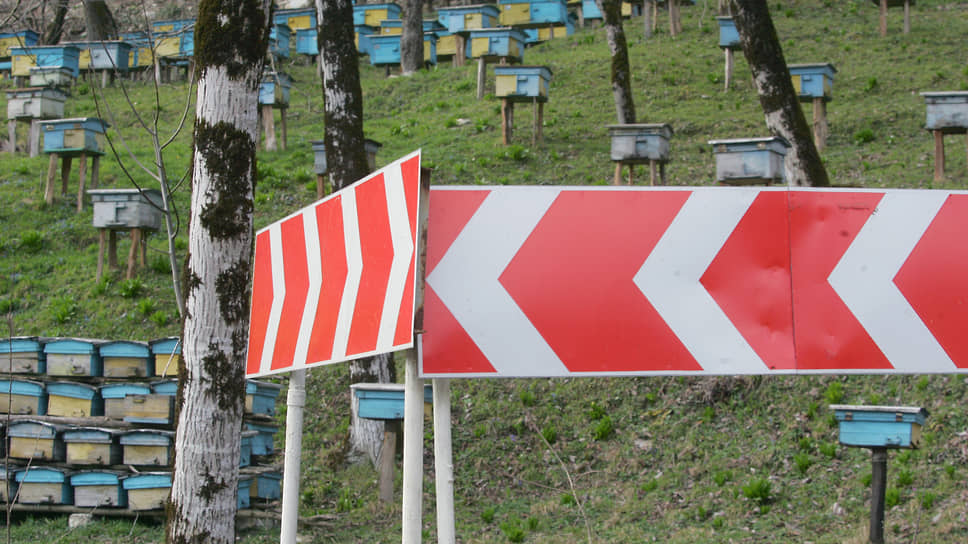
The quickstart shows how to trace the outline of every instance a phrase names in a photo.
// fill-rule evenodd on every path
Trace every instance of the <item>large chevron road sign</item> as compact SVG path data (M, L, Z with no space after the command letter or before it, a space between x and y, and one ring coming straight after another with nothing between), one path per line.
M926 190L831 190L709 187L687 188L436 187L431 191L421 375L425 377L845 373L936 373L968 371L968 193Z
M394 162L362 180L256 233L252 304L246 374L251 377L299 369L318 364L331 363L412 347L413 339L417 214L420 183L420 151Z

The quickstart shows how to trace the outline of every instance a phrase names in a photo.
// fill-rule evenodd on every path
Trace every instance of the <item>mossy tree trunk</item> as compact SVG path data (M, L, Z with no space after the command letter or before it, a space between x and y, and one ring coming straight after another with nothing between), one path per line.
M422 22L422 0L406 0L403 5L403 25L400 45L401 63L401 71L403 75L411 75L420 69L424 62L424 54Z
M631 86L631 76L627 43L622 22L621 11L621 0L596 0L604 18L607 40L611 55L611 83L616 109L618 124L629 124L637 122Z
M363 108L358 55L355 47L351 0L316 0L317 14L320 25L318 42L323 79L325 134L325 144L328 170L334 190L338 190L364 177L369 171L364 145L363 128ZM383 425L378 421L354 418L350 430L350 448L358 454L365 454L372 460L376 459L382 443ZM383 355L375 357L352 361L350 365L351 383L395 382L395 369L389 356Z
M806 121L790 76L766 0L733 0L732 9L734 22L740 37L740 42L746 59L751 69L754 81L765 116L768 129L774 134L785 138L791 145L784 160L788 184L799 186L829 186L829 179L813 140L811 128Z
M186 266L186 312L182 335L183 343L177 403L176 449L166 538L169 544L208 543L234 543L241 430L245 391L244 368L247 343L253 238L252 218L257 148L258 90L268 43L271 0L202 0L199 5L195 33L195 63L197 87L188 255Z

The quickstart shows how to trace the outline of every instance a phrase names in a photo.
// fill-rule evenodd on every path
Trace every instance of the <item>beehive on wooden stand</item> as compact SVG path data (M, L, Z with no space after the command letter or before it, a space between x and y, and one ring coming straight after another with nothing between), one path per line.
M875 5L879 6L879 29L881 37L886 37L887 33L887 14L888 8L895 7L903 7L903 33L907 35L910 31L910 7L915 4L915 0L871 0Z
M142 383L121 382L105 384L100 386L99 393L103 400L105 416L112 419L123 420L128 413L126 411L126 397L138 395L142 396L151 394L151 388L146 384Z
M47 363L47 375L52 376L102 376L103 369L98 347L104 341L74 338L51 339L44 344L44 351Z
M96 277L96 281L100 281L103 275L105 255L110 269L118 269L117 252L117 232L129 230L131 242L127 261L125 278L129 279L133 278L138 268L146 266L147 235L160 229L163 218L163 201L161 192L155 189L119 188L117 189L95 189L87 191L90 196L94 210L92 224L99 232L99 246Z
M785 139L777 137L729 139L709 141L716 158L716 181L725 184L783 184L785 179L784 158L789 145Z
M253 482L253 476L245 474L240 474L237 486L237 509L248 509L251 505L251 490Z
M11 61L11 75L17 80L18 85L22 85L23 80L30 77L32 68L36 67L55 68L62 68L70 71L72 78L76 79L79 74L79 58L80 52L78 48L70 45L48 45L42 46L35 45L27 47L10 47Z
M101 87L105 86L114 79L117 74L125 74L128 70L132 44L124 41L113 40L107 41L87 41L67 42L67 44L77 47L79 51L79 70L86 72L101 74Z
M155 75L162 82L171 81L176 71L184 71L185 78L188 79L188 74L191 70L194 51L194 33L195 19L158 20L152 23L152 34L154 41L154 51L159 61L160 72Z
M54 195L54 182L59 158L61 162L61 193L66 195L71 164L73 157L79 157L79 184L77 200L77 212L82 210L87 171L87 157L91 156L91 186L96 188L98 183L100 160L106 149L104 141L108 123L100 119L89 117L40 121L44 138L43 152L50 155L44 200L49 204L53 203Z
M502 100L502 141L505 146L509 144L513 130L513 112L514 104L518 102L528 102L533 104L533 120L532 145L542 140L543 110L543 104L548 100L550 79L552 74L550 69L545 66L520 66L495 66L496 88L496 96Z
M494 5L486 4L477 5L442 7L437 10L437 20L445 29L438 31L439 39L437 45L438 56L443 57L452 56L454 66L464 66L466 58L469 58L467 44L470 31L479 29L496 27L499 23L500 12Z
M127 494L121 484L122 480L122 473L116 471L100 470L87 470L72 474L69 479L73 492L73 504L77 507L88 507L92 508L103 507L127 507Z
M73 503L73 495L69 480L69 472L62 469L50 467L28 467L15 471L15 479L19 487L17 502L23 504L69 505Z
M64 431L62 437L65 444L67 463L79 465L113 465L120 464L122 460L122 450L117 438L118 431L114 429L91 427L74 427Z
M289 104L290 90L292 83L291 77L287 74L282 72L274 72L267 70L263 74L259 89L259 103L261 110L260 121L265 133L265 150L274 152L277 148L273 110L279 109L281 118L281 149L285 151L287 143L287 128L286 113Z
M8 450L10 458L44 461L64 461L66 454L65 444L62 435L64 427L43 421L25 420L18 420L10 423L7 428Z
M64 104L67 97L67 93L57 88L51 87L30 87L26 88L6 90L9 152L16 152L17 128L19 124L29 124L27 148L30 157L37 156L40 148L41 120L59 118L63 117L64 111Z
M943 180L945 168L945 154L943 138L947 134L968 134L968 91L947 91L945 92L922 92L926 105L926 120L925 129L931 131L934 137L935 148L934 181L939 182Z
M47 394L44 383L40 382L22 379L0 380L0 413L5 413L25 415L45 415L47 408Z
M13 337L0 340L0 368L3 372L21 374L46 374L46 359L43 352L43 345L40 338L26 336L24 337Z
M655 185L657 176L661 184L665 185L665 165L669 160L669 140L673 133L671 126L667 124L623 124L607 126L611 139L611 160L617 163L612 184L621 185L621 170L623 166L629 166L628 184L633 185L633 164L650 164L650 185Z
M132 510L153 510L163 508L166 504L172 483L170 472L148 472L129 475L122 480L122 487L127 492L128 508Z
M788 66L794 87L801 102L810 102L813 106L813 129L814 141L818 150L824 150L828 133L828 125L826 111L826 103L832 100L832 92L834 77L836 70L831 63L815 63L813 64L793 64Z
M156 376L167 377L177 377L181 351L180 337L168 337L154 340L149 343L150 349L155 359L154 367Z
M47 415L80 418L103 415L103 400L98 393L97 386L84 383L70 382L48 382L46 386L48 397L48 404Z
M314 172L316 175L317 187L317 198L321 199L331 192L326 178L328 167L326 157L325 140L314 140L310 142L314 156Z
M122 449L123 463L138 466L168 466L171 461L172 444L174 433L170 431L153 429L139 429L122 432L119 439Z
M716 16L719 29L719 47L724 50L725 60L725 78L724 89L729 90L734 65L733 52L740 49L740 44L739 35L732 17L730 16Z

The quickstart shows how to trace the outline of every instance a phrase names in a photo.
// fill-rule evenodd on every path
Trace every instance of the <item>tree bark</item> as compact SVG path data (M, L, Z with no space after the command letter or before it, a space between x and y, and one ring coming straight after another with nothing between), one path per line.
M55 44L59 42L63 33L66 15L69 7L69 0L55 0L53 8L54 12L50 22L47 26L45 31L41 39L41 44Z
M797 186L829 186L829 179L813 140L810 126L807 122L801 107L765 0L733 0L733 19L740 37L741 46L752 73L768 128L771 132L786 139L792 145L785 156L786 183Z
M621 17L621 0L596 0L599 8L603 15L606 29L607 40L611 55L611 81L617 116L618 124L630 124L636 122L636 117L631 86L631 74L629 62L628 48Z
M84 5L86 24L86 32L88 40L97 41L112 40L117 38L118 34L117 26L110 10L105 0L84 0Z
M402 31L400 44L401 64L401 74L406 75L411 75L420 69L424 63L423 31L422 26L422 0L407 0L404 4Z
M245 392L244 372L248 327L253 236L252 216L256 167L258 91L267 48L271 15L271 0L201 0L195 31L195 67L198 84L197 90L188 255L186 266L186 310L177 402L176 454L168 516L167 542L171 544L205 543L234 544L242 417Z

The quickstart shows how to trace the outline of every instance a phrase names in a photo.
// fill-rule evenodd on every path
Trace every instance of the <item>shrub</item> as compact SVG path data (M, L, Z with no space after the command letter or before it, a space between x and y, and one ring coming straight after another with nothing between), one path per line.
M746 484L742 486L742 492L745 497L761 505L768 503L771 499L771 484L767 478L754 478Z
M481 513L482 522L489 523L493 522L495 515L495 507L486 507Z
M614 432L614 427L611 418L606 415L598 421L593 430L593 439L596 441L603 441L608 439Z
M524 527L523 528L519 519L513 518L500 524L500 528L509 541L516 543L523 542L526 534Z
M932 508L937 497L935 493L931 492L923 492L920 497L921 506L923 510L928 510Z
M523 405L526 406L533 406L536 402L536 397L534 393L530 390L524 390L520 392L519 396Z
M839 404L843 399L844 394L843 391L843 382L835 381L829 384L825 392L825 398L829 404Z
M541 431L542 437L550 444L556 443L557 438L557 432L555 428L552 424L547 424Z
M149 316L149 320L157 326L161 327L167 324L169 319L169 313L161 311L156 311Z
M51 316L56 323L63 324L71 321L76 318L77 310L77 306L73 298L64 296L53 300L51 306Z
M45 240L44 239L44 235L40 232L32 230L24 232L21 236L19 244L20 249L28 253L37 253L43 248Z
M914 480L914 476L911 470L903 469L898 472L896 479L897 485L900 489L901 488L910 486Z
M861 145L872 142L875 138L875 135L872 129L868 128L859 130L854 133L854 141L856 145Z
M125 298L134 298L141 294L145 287L143 282L137 278L130 278L132 279L127 279L121 282L119 286L119 294Z
M722 487L728 481L732 480L732 472L729 470L722 470L717 472L713 475L713 479L717 486Z
M596 421L601 419L606 416L606 412L604 408L595 402L592 402L588 410L587 415L590 421Z
M813 462L811 458L806 452L801 452L794 455L794 462L798 470L801 474L805 474Z
M152 299L143 299L138 302L137 307L138 313L144 316L148 316L156 311L156 302Z
M823 443L819 445L819 451L825 456L829 458L835 458L837 451L837 443Z
M888 488L885 493L885 508L892 508L900 503L900 491L896 488Z

